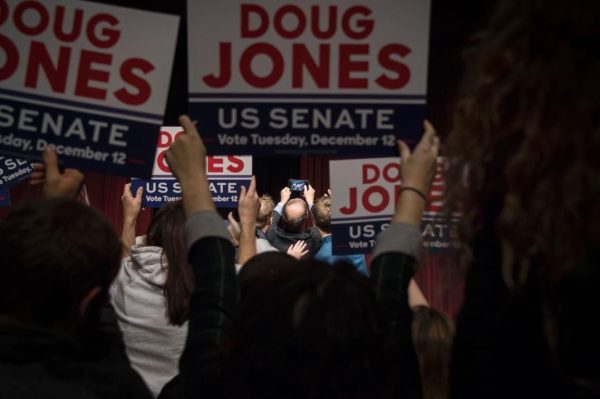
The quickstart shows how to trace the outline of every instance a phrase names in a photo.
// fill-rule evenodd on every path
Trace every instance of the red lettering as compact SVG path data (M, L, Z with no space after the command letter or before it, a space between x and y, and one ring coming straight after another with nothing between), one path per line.
M362 203L365 210L372 213L376 213L381 211L387 207L389 203L390 198L388 193L384 187L378 186L372 186L365 190L362 196ZM378 204L373 204L372 202L373 194L379 194L381 197L381 202Z
M157 147L160 148L169 148L172 142L172 137L169 132L160 130Z
M324 31L320 30L319 23L320 19L320 15L319 11L321 7L317 6L311 6L311 30L314 36L319 39L330 39L335 33L337 25L336 26L337 16L337 6L329 6L328 22L327 29Z
M45 7L41 4L35 1L24 1L18 5L15 9L13 17L14 23L18 30L24 34L34 36L43 32L47 27L49 20L49 16ZM32 26L27 26L24 21L24 14L30 10L37 13L37 23Z
M0 0L0 25L4 24L8 18L9 12L9 8L6 2L6 0Z
M241 38L257 38L263 35L267 31L269 23L269 18L267 12L261 6L252 4L241 4ZM258 16L260 20L259 25L255 29L251 29L249 19L250 13L253 13Z
M241 159L235 156L227 156L227 158L230 163L226 169L231 173L238 173L242 171L244 167L244 161Z
M111 26L115 26L120 22L117 18L109 14L101 13L102 14L97 14L91 17L87 25L86 32L89 42L99 48L109 48L116 44L120 36L120 31L118 30L107 28L102 28L100 36L97 34L96 29L99 24L106 23Z
M372 12L368 7L362 6L352 6L343 15L341 25L343 32L350 38L356 40L360 40L369 36L372 32L374 28L374 21L371 19L358 19L356 22L356 28L353 29L350 23L351 19L356 15L370 16Z
M378 179L380 174L379 170L377 166L373 164L363 164L362 169L362 183L365 184L369 184L374 182ZM374 172L373 173L370 178L369 176L369 171L370 171Z
M92 69L94 64L110 65L112 61L112 55L103 53L94 52L86 50L82 50L79 65L79 72L77 76L75 91L75 95L91 98L100 99L104 100L106 97L106 89L89 86L92 81L102 82L105 83L109 81L109 72L96 69Z
M231 78L231 42L221 42L219 45L219 51L220 75L216 76L213 74L205 76L202 79L206 85L210 87L219 88L226 86L229 82Z
M56 14L53 27L54 33L58 39L64 42L71 42L77 39L80 35L82 27L83 10L79 9L75 9L73 17L73 21L71 25L71 31L67 34L64 29L65 6L56 6Z
M0 48L4 51L5 55L4 60L5 60L4 64L0 68L0 81L7 79L12 76L17 69L19 64L19 59L20 59L17 47L10 39L5 36L0 34Z
M139 70L143 73L146 74L155 69L153 65L146 60L138 58L131 58L122 63L120 70L120 75L123 81L137 89L137 93L133 94L129 92L125 87L121 88L114 93L115 97L125 104L132 105L140 105L146 102L150 97L152 93L152 89L149 83L143 78L135 74L133 70Z
M392 58L395 54L401 58L409 54L412 51L407 47L401 44L388 44L379 51L378 57L378 61L381 67L396 73L396 78L391 78L383 74L381 75L375 80L378 85L384 88L391 89L398 89L404 87L409 82L411 74L410 69L403 63Z
M223 172L223 159L221 158L209 156L207 158L207 172L210 173L219 173Z
M282 77L284 70L284 64L283 57L275 47L267 43L257 43L248 47L242 54L240 61L240 71L242 76L247 83L257 88L266 88L274 85ZM270 73L263 77L257 76L252 70L251 65L253 58L261 54L263 54L269 57L272 61L273 67Z
M349 205L344 207L340 208L340 212L345 215L353 214L356 210L357 204L357 188L352 186L349 190L349 197L350 201Z
M67 78L69 69L69 64L71 52L71 48L60 46L59 51L58 60L55 67L44 43L32 40L31 44L25 79L25 87L36 88L38 84L39 70L43 70L49 84L54 92L64 93L66 89Z
M163 151L158 154L157 159L157 165L161 171L162 171L166 173L171 173L170 169L166 160L165 153L165 151Z
M368 88L368 82L367 78L354 78L351 76L352 72L367 72L369 64L368 61L352 61L352 55L369 55L369 45L365 44L340 44L339 49L339 79L338 84L339 88Z
M300 88L304 87L303 76L303 68L304 66L311 76L317 87L321 88L325 88L329 87L330 47L328 44L319 44L319 63L317 64L304 44L293 44L292 51L292 58L293 62L292 67L292 88Z
M288 39L293 39L299 37L306 28L306 19L304 14L302 10L298 7L294 5L287 5L278 9L275 14L273 23L276 32L282 37ZM296 28L290 31L285 29L283 24L283 20L286 14L294 15L297 19L297 23Z
M383 176L385 180L391 183L401 181L400 167L400 163L391 163L387 165L386 165L383 170ZM393 176L390 172L395 170L397 175Z

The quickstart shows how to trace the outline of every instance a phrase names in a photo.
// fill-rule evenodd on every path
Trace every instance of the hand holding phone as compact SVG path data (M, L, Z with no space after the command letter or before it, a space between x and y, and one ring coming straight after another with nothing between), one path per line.
M288 184L288 186L291 191L298 192L304 192L305 187L308 187L308 180L300 179L289 179Z

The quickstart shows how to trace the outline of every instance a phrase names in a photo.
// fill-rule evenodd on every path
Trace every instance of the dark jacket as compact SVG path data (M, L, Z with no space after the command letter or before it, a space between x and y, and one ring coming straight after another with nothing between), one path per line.
M110 306L102 312L101 332L88 349L75 339L52 329L8 323L4 322L0 323L0 399L42 399L46 398L75 399L119 398L128 399L153 397L139 375L130 367L112 309Z
M290 245L302 240L306 242L309 252L306 257L312 257L316 254L320 247L321 236L317 228L311 227L298 233L291 233L286 231L281 224L281 214L274 210L273 217L273 222L266 234L267 238L271 244L281 252L286 253Z

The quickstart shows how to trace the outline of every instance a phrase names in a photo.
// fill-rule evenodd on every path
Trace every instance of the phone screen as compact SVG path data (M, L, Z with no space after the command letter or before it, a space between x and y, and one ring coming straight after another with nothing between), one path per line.
M304 191L305 187L306 186L308 182L307 180L299 179L289 179L288 186L291 191Z

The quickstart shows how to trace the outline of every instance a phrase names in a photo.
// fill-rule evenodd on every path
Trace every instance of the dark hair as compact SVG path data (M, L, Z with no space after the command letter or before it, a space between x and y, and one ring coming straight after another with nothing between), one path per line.
M597 181L600 170L600 89L600 2L583 0L556 2L508 0L498 2L498 7L486 30L481 33L467 52L467 70L447 146L450 161L449 182L449 201L455 208L459 206L465 211L461 233L462 241L467 244L487 225L502 245L503 272L506 283L512 287L521 287L527 278L530 263L534 259L544 267L544 275L551 279L559 279L581 261L591 246L599 244L598 219L600 215L600 186Z
M242 300L253 292L256 287L261 287L265 280L276 278L278 274L287 272L285 271L299 261L286 253L275 251L268 251L254 256L245 263L238 274L238 280L240 291L240 296Z
M161 247L169 265L161 265L166 269L167 275L164 287L164 292L167 308L167 315L171 324L182 325L189 318L189 302L195 283L193 271L187 260L187 250L184 231L185 213L181 201L167 203L155 214L148 228L146 244Z
M24 201L14 206L0 225L0 312L15 315L24 314L28 322L50 326L62 321L81 319L77 307L86 294L95 286L103 289L102 300L106 300L106 293L119 268L121 252L121 244L110 222L97 211L77 201L61 199Z
M413 308L413 317L412 332L415 351L418 359L421 378L422 394L422 399L445 399L450 397L450 364L454 331L454 326L449 317L433 308L426 306L420 305Z
M327 196L322 196L315 201L312 208L312 211L315 225L321 230L326 233L331 233L331 198Z
M259 198L260 202L260 207L259 212L257 216L256 224L257 228L261 229L265 227L273 215L274 207L275 206L274 201L271 196L267 195L263 195Z
M286 231L290 233L297 233L301 231L305 221L308 217L308 207L305 201L299 198L295 198L286 202L286 203L283 207L282 214L282 218L283 226ZM289 218L287 210L288 206L297 203L302 203L305 209L304 213L301 217L293 218Z
M223 377L227 382L228 397L257 397L266 398L281 397L281 392L288 392L291 396L301 398L360 398L383 397L382 393L394 386L394 379L387 373L383 327L374 291L368 280L347 263L340 263L333 266L314 261L300 261L281 269L270 278L261 280L253 291L253 295L242 298L242 308L235 338L227 346Z

